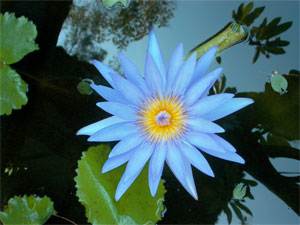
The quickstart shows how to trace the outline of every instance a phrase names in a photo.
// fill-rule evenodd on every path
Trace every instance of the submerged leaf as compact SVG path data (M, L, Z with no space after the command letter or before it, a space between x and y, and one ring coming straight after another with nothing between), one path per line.
M30 21L24 17L16 18L14 14L8 13L0 14L0 59L2 64L11 64L19 61L26 55L31 52L40 48L35 44L34 39L36 38L37 34L36 26Z
M21 109L22 105L25 105L27 102L27 98L26 94L27 90L27 84L21 79L20 75L13 70L7 65L6 65L0 69L0 89L1 87L0 94L0 115L10 115L12 111L12 109Z
M31 195L27 197L26 195L21 198L21 197L16 196L8 201L8 205L5 210L0 212L0 218L1 222L5 225L12 224L12 225L21 224L44 224L52 214L57 214L53 207L53 203L50 198L44 196L43 198Z
M86 207L86 215L89 223L96 224L154 224L161 219L161 213L163 209L162 204L162 200L164 197L165 190L162 180L160 183L156 196L153 198L148 190L148 171L144 168L143 170L136 180L122 198L117 203L114 199L115 191L119 181L123 173L124 166L115 169L107 173L103 174L101 172L102 167L107 158L110 151L110 147L106 145L100 145L96 147L90 147L87 152L83 152L82 158L78 162L77 176L75 178L78 199Z

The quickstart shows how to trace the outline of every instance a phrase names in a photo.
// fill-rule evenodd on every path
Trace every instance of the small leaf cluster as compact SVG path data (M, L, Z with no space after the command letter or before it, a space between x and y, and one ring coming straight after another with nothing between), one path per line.
M237 185L236 187L233 191L233 198L229 203L229 205L226 205L223 209L223 210L227 217L228 223L229 224L231 224L232 220L232 213L231 209L232 207L233 211L240 220L241 222L245 222L245 218L247 218L248 217L244 217L242 211L243 211L248 214L248 215L253 216L253 215L250 209L243 204L245 202L245 198L254 199L253 195L251 194L250 187L252 187L257 186L257 182L253 180L243 179L242 178L242 183Z
M253 45L256 46L256 50L255 55L253 59L253 63L256 62L260 54L261 54L265 55L268 59L270 56L270 54L276 54L274 55L284 54L285 52L286 51L282 48L289 45L289 41L283 40L282 41L278 35L279 35L287 30L291 27L292 23L291 21L280 24L279 23L282 17L278 17L274 19L271 22L267 23L267 18L265 18L260 26L256 27L256 26L251 29L249 41L249 45Z
M249 39L249 45L256 46L255 54L253 59L253 63L256 62L260 54L264 55L268 58L270 58L270 54L274 54L277 55L285 53L284 47L289 45L289 41L281 40L279 35L287 30L291 27L292 23L291 21L280 24L281 17L277 17L268 23L266 17L263 21L259 26L255 26L251 27ZM233 10L232 17L237 23L250 27L253 23L261 14L264 10L265 7L260 7L253 9L254 5L252 1L248 5L244 6L243 2L239 7L237 11Z

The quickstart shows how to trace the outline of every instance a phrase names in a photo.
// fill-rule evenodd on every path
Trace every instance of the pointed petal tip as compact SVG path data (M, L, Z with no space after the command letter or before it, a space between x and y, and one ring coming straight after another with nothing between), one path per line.
M77 131L76 134L77 136L82 135L86 135L83 131L82 133L82 129L81 129Z
M120 194L116 192L115 195L115 201L119 201L122 196L121 194L120 196Z
M197 201L198 200L198 196L197 193L195 193L191 196Z

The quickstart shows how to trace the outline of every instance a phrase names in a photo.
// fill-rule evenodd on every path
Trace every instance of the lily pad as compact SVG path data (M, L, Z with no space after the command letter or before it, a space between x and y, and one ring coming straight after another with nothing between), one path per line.
M273 90L281 94L285 93L287 91L288 83L286 79L285 80L284 76L277 74L272 74L271 79L271 86Z
M5 210L0 212L0 218L1 222L5 225L12 224L12 225L21 224L44 224L48 219L51 215L56 213L53 206L51 199L45 196L43 198L31 195L29 196L24 195L26 196L20 197L16 196L8 201L8 205Z
M19 74L14 70L9 67L10 66L4 65L0 70L0 84L1 82L0 91L0 115L10 115L12 111L12 109L21 109L22 105L26 104L28 100L26 94L27 90L27 86L26 82L22 80Z
M0 63L5 64L11 64L19 61L26 55L31 52L39 49L34 40L36 38L37 34L36 26L30 21L24 17L16 18L13 13L5 13L4 15L0 13L0 57L1 61Z
M108 7L112 7L114 5L119 2L125 7L126 7L127 1L125 0L102 0L102 1L104 5L104 6Z
M77 176L75 178L78 199L86 207L86 215L89 223L96 224L154 224L161 219L161 213L163 210L162 204L164 197L165 189L162 180L160 183L156 196L152 197L149 190L148 183L148 170L146 166L136 180L122 198L117 203L114 199L116 188L125 168L124 166L115 169L107 173L103 174L101 172L102 167L106 160L111 149L106 145L100 145L96 147L90 147L87 152L83 152L82 157L78 162Z

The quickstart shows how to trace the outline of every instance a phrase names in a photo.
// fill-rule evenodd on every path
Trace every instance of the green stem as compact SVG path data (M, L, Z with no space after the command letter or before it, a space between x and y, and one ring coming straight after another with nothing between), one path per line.
M196 51L197 53L197 60L209 49L214 46L218 46L219 47L217 53L219 53L232 46L236 44L241 42L247 38L248 34L246 30L240 25L236 23L232 22L228 24L220 31L212 37L200 44L190 51L185 58L185 60L188 59L191 54Z

